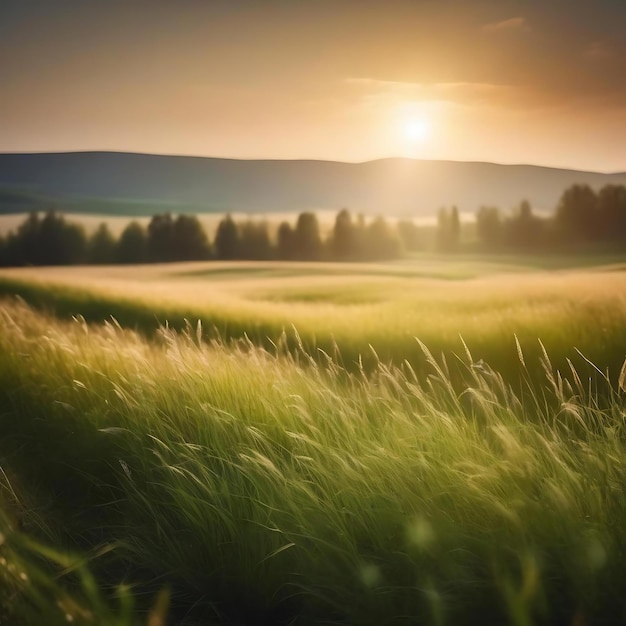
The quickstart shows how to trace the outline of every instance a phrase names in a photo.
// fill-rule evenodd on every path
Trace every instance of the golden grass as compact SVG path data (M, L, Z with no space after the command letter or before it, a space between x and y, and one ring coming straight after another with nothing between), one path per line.
M469 328L474 333L487 326L513 327L546 320L571 317L575 310L592 306L623 312L626 306L626 273L619 271L585 270L565 270L554 272L508 273L506 267L496 266L496 273L465 280L451 280L414 276L415 264L311 264L260 262L251 263L214 262L208 263L161 264L135 266L105 266L2 269L0 276L41 284L78 288L115 297L136 299L155 307L179 305L197 311L199 318L218 310L248 314L301 328L311 324L321 329L330 322L334 328L355 332L357 328L387 327L390 332L414 332L420 330L461 333Z
M0 270L0 277L52 290L57 290L60 298L63 288L70 288L95 301L103 299L100 319L106 319L116 309L106 310L110 303L121 302L127 309L139 305L161 323L178 319L201 320L206 328L214 327L225 337L242 336L277 341L283 331L295 328L310 351L318 347L328 351L336 345L350 361L370 352L370 345L384 361L414 361L420 353L415 337L423 341L437 352L463 352L461 336L479 359L483 358L502 370L516 358L515 336L525 349L537 352L539 339L558 360L559 367L567 367L566 359L578 360L577 349L603 368L620 366L625 355L626 337L626 274L617 267L550 271L520 271L520 267L480 260L473 264L459 259L431 261L427 270L418 262L366 264L247 262L220 262L98 267L23 268ZM463 264L472 278L456 279ZM429 278L419 274L426 270L446 278ZM77 304L72 313L85 313Z

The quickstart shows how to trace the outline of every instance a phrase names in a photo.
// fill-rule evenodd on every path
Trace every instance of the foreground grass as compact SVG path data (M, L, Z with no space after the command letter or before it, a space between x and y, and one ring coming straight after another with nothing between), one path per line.
M117 618L114 589L119 582L132 583L137 601L133 619L144 620L159 590L172 588L169 623L192 624L533 624L621 623L626 617L623 583L626 578L626 435L622 390L609 384L591 389L573 373L557 376L544 356L544 383L519 399L495 372L465 354L465 387L461 393L452 389L447 372L424 350L431 369L427 380L420 380L407 365L398 370L380 365L371 375L349 374L330 361L322 369L303 353L274 356L249 343L204 345L200 328L179 336L163 329L154 343L111 323L101 327L55 321L19 304L4 303L0 317L0 448L2 463L16 478L17 515L30 533L62 549L92 555L91 567L101 582L98 600L111 621ZM40 623L56 623L59 593L92 598L80 577L67 591L60 582L43 589L40 604L30 601L28 585L8 599L39 611ZM16 559L30 558L19 533L5 531ZM76 623L114 624L88 613L71 613Z

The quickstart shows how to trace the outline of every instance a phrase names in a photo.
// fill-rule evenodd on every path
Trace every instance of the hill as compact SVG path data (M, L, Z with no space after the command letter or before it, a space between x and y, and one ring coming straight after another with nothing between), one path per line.
M347 207L357 212L402 216L432 216L440 206L457 205L461 211L473 212L483 203L509 209L526 197L538 211L552 211L565 187L575 183L587 183L597 188L609 183L626 184L626 173L607 174L525 165L503 165L473 162L429 161L396 158L357 163L304 160L248 160L103 152L76 152L72 153L0 154L0 213L13 213L53 207L66 211L107 215L149 215L161 211L266 213L279 211L332 210Z

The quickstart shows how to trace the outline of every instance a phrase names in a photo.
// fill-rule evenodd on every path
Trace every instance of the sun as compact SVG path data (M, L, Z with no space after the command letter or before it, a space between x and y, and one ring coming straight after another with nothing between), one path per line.
M440 138L442 121L441 106L440 102L422 101L397 101L389 112L389 127L395 150L406 157L415 158L424 158L434 150Z
M421 118L416 118L406 121L403 127L403 136L406 141L413 144L422 143L429 138L432 128L428 120Z

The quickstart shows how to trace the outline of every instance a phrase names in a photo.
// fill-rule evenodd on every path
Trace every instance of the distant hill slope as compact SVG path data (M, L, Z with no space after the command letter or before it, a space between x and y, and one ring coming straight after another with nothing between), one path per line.
M526 197L537 210L552 211L565 187L575 183L587 183L597 188L608 183L626 184L626 173L605 174L523 165L499 165L488 163L386 159L361 163L303 160L245 160L103 152L79 152L75 153L0 154L0 214L53 207L72 212L126 215L149 215L159 211L232 212L255 213L349 208L354 211L370 214L421 216L433 215L440 206L457 205L461 211L474 211L483 203L509 209Z

